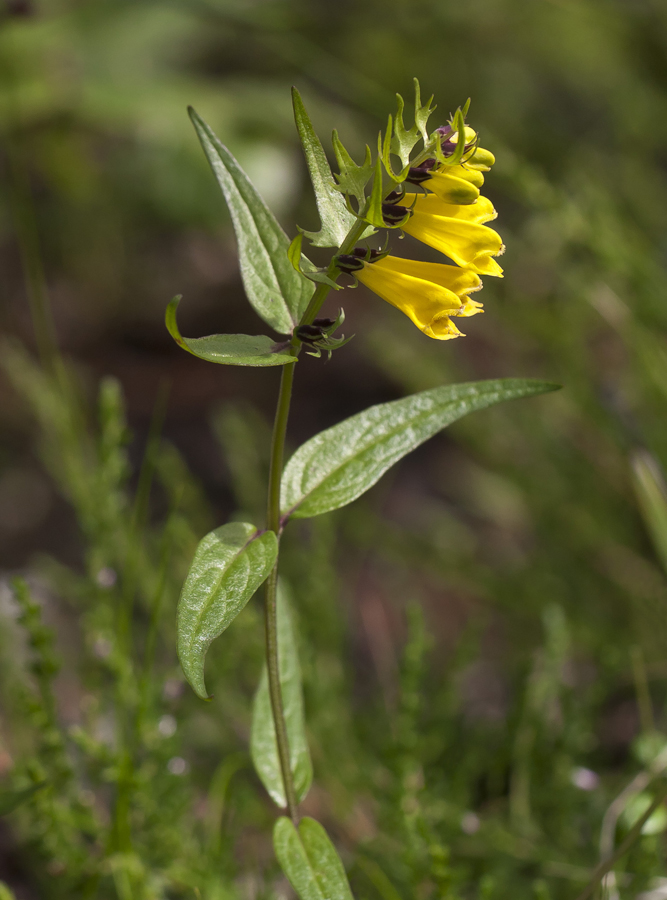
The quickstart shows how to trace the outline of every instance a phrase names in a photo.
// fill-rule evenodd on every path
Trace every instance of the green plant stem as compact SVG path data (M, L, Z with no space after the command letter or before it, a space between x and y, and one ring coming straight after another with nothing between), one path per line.
M267 580L265 592L265 625L266 657L270 698L276 734L278 753L289 815L294 822L298 823L297 799L291 770L289 746L281 689L278 650L276 597L277 593L278 560ZM279 536L280 530L280 489L286 432L292 391L295 363L283 366L272 439L269 480L267 526Z
M577 898L577 900L587 900L593 893L600 882L616 863L632 846L639 837L643 826L653 814L667 798L667 786L666 784L650 805L635 823L628 833L625 839L613 854L601 862L594 871L590 881L586 887Z
M294 823L298 824L297 798L291 769L289 746L280 681L277 630L277 602L278 558L265 586L265 636L269 691L276 734L278 753L289 815ZM281 530L280 503L280 492L286 434L293 384L295 364L289 364L282 367L281 380L272 437L267 512L267 527L279 537ZM360 218L351 228L343 243L332 258L327 269L327 274L333 281L341 273L336 264L336 255L350 253L369 225ZM301 320L300 325L313 323L331 288L328 284L319 283ZM295 338L291 344L296 361L301 345Z
M352 251L364 232L368 227L368 223L360 218L351 228L343 243L329 263L326 274L330 279L335 280L337 276L341 274L341 270L336 266L336 256L348 254ZM299 324L311 324L316 317L331 288L326 283L319 283Z

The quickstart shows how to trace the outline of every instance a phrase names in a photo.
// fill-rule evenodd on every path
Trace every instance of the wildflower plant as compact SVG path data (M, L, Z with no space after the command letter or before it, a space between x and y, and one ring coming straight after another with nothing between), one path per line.
M468 413L505 400L539 394L558 387L540 380L508 379L439 386L396 401L373 406L312 437L284 464L284 451L293 383L301 353L329 356L350 340L338 333L345 314L321 315L325 299L354 278L400 310L428 337L445 341L462 335L453 320L482 312L482 304L471 296L482 288L481 276L503 276L496 259L503 251L502 239L487 223L497 216L491 203L479 193L495 157L479 145L477 133L465 123L468 107L459 108L449 121L430 132L426 126L435 108L432 98L424 104L415 80L414 125L405 127L403 98L379 137L375 157L368 146L362 164L356 163L333 131L333 150L339 171L333 174L298 91L293 90L295 120L307 162L322 227L317 232L299 231L291 241L230 152L193 109L191 119L228 205L237 238L240 267L246 294L257 315L280 336L220 334L184 339L176 323L177 296L168 307L165 323L180 347L206 361L227 365L282 368L271 446L266 523L231 522L218 527L200 540L178 606L178 653L185 676L199 698L208 699L204 673L206 653L263 584L265 609L265 667L255 696L251 734L251 754L258 775L278 808L287 812L276 819L273 838L277 859L301 900L352 896L342 861L322 826L312 818L299 816L299 804L308 794L313 775L307 739L297 650L286 585L279 581L280 538L290 520L321 515L351 503L375 484L388 469L430 437ZM406 259L391 254L392 236L401 230L442 253L449 261L438 263ZM304 239L314 247L333 249L328 266L317 267L304 252Z

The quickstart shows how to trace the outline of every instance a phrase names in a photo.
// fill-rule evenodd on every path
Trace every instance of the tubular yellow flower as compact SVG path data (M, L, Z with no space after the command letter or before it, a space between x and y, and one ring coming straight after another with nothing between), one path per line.
M482 288L480 277L472 270L442 264L422 262L388 256L373 263L364 262L363 268L354 273L359 280L382 298L406 314L423 333L432 338L446 340L462 335L449 316L471 316L482 311L482 304L470 299L469 294Z
M399 202L405 206L412 206L412 215L401 228L407 233L440 251L460 266L466 266L481 274L502 276L502 269L493 258L505 251L500 235L492 229L480 223L495 218L495 211L489 215L493 208L485 197L469 205L447 204L434 195L413 195L407 195Z

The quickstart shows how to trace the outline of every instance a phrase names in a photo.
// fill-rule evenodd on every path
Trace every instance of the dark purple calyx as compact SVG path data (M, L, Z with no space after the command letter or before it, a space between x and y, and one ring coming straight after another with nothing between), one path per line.
M336 264L339 269L344 272L350 273L361 270L364 266L365 262L373 262L385 255L384 253L378 250L368 249L362 247L358 247L353 250L351 254L346 254L336 257Z
M385 223L389 226L397 225L405 221L408 216L412 215L412 211L402 206L396 205L397 201L389 199L382 204L382 213Z
M428 159L416 167L410 167L406 181L413 184L421 184L431 178L433 174L433 170L436 164L436 159Z

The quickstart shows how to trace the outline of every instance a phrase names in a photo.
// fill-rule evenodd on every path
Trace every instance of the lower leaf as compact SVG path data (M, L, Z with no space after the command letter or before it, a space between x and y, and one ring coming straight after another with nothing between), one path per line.
M227 365L260 367L284 365L296 362L297 358L290 353L287 342L277 343L267 336L263 335L253 336L241 334L217 334L196 338L184 338L180 333L176 319L176 312L181 296L172 298L167 308L165 319L167 329L178 345L195 356L210 362Z
M309 817L303 817L297 830L290 819L281 816L274 826L273 842L277 859L300 900L354 900L342 862L335 848L328 837L324 828L315 820Z
M212 641L221 634L241 611L257 589L268 576L277 558L278 546L276 535L271 531L260 533L252 524L233 522L218 528L204 537L198 547L179 600L177 623L179 659L188 682L202 699L208 699L204 678L204 664L206 653Z

